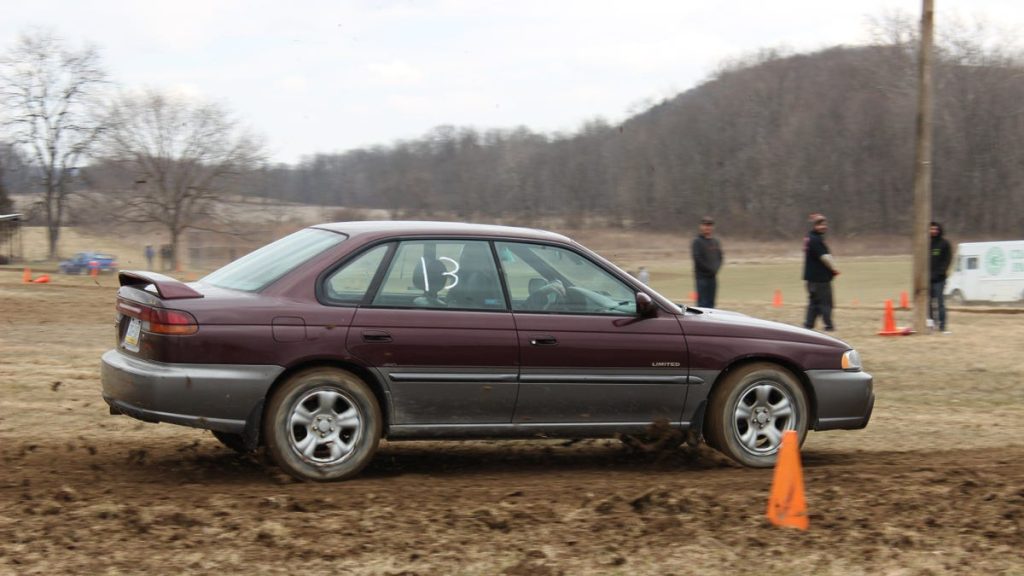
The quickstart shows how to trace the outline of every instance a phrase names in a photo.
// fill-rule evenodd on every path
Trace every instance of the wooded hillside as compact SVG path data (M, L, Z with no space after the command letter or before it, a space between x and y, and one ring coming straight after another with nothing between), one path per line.
M916 42L913 25L893 21L879 27L884 38L872 46L838 47L811 54L791 55L768 51L725 66L700 85L614 125L597 118L571 134L540 134L525 128L485 131L444 125L417 139L336 154L316 154L295 165L254 168L254 162L228 166L233 182L214 185L195 181L196 167L212 168L205 159L168 157L138 148L96 147L82 177L56 187L61 197L79 187L112 194L112 200L148 202L171 181L162 175L122 166L139 158L176 170L179 196L190 199L197 190L212 202L229 193L330 206L389 209L396 217L462 219L545 225L553 218L571 228L592 224L663 230L692 229L701 214L715 215L722 233L735 237L764 238L789 237L805 228L807 213L824 212L831 217L833 230L842 235L907 233L910 227L916 102ZM938 44L935 67L934 217L959 237L1024 236L1024 57L981 35L953 34ZM77 169L50 169L0 142L0 164L9 193L39 192L47 174L76 175ZM103 135L118 135L125 122L107 113ZM195 207L191 218L172 216L180 227L195 226L194 218L211 211ZM73 218L59 215L45 220L55 227ZM37 206L28 219L39 219Z
M835 232L846 234L899 232L911 226L916 56L911 41L869 47L835 48L808 55L763 54L720 71L706 82L615 126L596 119L571 135L542 135L526 129L481 132L470 128L439 127L422 138L388 146L312 157L298 165L267 169L257 194L312 203L397 209L403 216L426 217L438 215L528 223L539 216L560 216L571 224L599 219L611 224L666 229L692 226L701 214L715 214L723 231L736 236L779 237L803 228L809 211L829 213ZM1024 69L1020 58L967 42L941 47L937 58L933 214L955 233L1024 234Z

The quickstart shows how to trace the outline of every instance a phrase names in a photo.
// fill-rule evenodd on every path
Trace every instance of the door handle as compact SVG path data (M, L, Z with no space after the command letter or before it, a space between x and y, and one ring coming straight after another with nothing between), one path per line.
M558 341L555 337L546 335L537 336L530 339L530 344L536 346L550 346L557 345Z
M392 337L388 332L376 330L366 330L362 332L362 337L364 342L370 342L374 343L381 342L392 342Z

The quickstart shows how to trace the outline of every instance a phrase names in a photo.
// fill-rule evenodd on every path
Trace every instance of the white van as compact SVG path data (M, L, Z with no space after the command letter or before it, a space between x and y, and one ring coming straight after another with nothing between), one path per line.
M1024 241L998 241L992 242L962 243L958 244L955 271L948 279L945 288L945 293L952 303L959 304L975 301L1002 302L1024 300Z

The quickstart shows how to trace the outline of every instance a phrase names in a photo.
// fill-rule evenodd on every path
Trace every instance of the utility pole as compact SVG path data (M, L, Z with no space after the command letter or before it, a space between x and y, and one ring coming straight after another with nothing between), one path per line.
M929 303L930 280L929 276L930 240L929 227L932 209L932 195L931 190L932 168L931 164L932 154L932 69L934 0L922 0L921 30L920 37L918 77L919 82L918 107L916 127L916 146L914 188L913 255L913 322L915 331L919 334L927 334L927 314Z

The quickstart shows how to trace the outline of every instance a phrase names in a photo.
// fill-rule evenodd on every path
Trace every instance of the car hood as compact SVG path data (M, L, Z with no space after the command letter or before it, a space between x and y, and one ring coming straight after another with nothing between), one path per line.
M843 349L853 348L842 340L801 327L755 318L739 312L717 309L693 308L687 307L684 317L684 328L687 335L726 336L797 342L820 345Z

